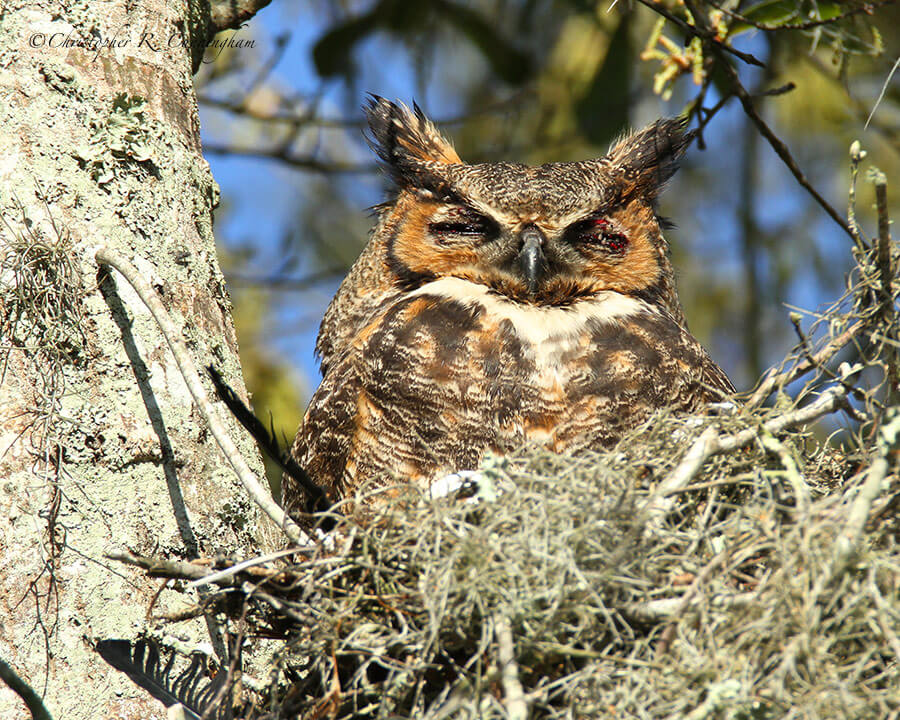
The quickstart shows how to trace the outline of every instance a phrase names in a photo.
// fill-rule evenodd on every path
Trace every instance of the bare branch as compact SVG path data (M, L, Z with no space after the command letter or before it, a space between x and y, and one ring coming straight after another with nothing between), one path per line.
M52 720L52 717L40 697L13 669L0 657L0 680L4 681L23 701L31 714L33 720Z
M260 10L270 4L271 0L218 0L210 3L210 23L214 32L229 29L239 28L243 23L251 18Z
M697 594L689 588L688 592L678 597L666 598L644 602L631 603L621 608L624 614L639 621L652 623L673 620L687 612L693 611L705 601L709 602L719 609L744 607L752 603L758 596L755 592L738 593L731 595L716 595L709 598ZM685 607L684 598L691 594Z
M129 552L112 552L105 554L107 558L143 569L151 576L195 581L208 577L211 573L210 568L206 565L192 562L151 558L135 555ZM226 585L232 584L226 580L219 584Z
M820 27L838 23L852 16L863 13L871 15L875 9L887 5L895 4L898 0L881 0L877 2L865 2L842 13L829 18L812 20L796 23L787 23L779 25L774 25L756 22L738 12L729 9L716 2L709 3L735 20L762 31L773 32L787 30L801 31L815 29Z
M874 179L878 220L878 249L877 262L880 274L882 316L889 333L893 327L895 337L890 339L896 340L896 329L898 325L897 311L895 303L894 286L896 271L893 265L893 246L890 231L890 220L887 199L887 178L882 172L878 172ZM889 344L886 354L888 381L888 395L886 404L891 405L897 404L900 393L900 352L896 346Z
M849 235L853 237L852 232L846 221L821 195L809 182L798 166L785 143L775 134L758 113L753 103L752 97L740 80L737 70L724 55L724 51L730 48L716 39L705 23L703 15L694 7L694 3L689 0L685 0L685 5L693 14L696 22L702 26L703 34L698 34L717 56L733 92L738 98L745 112L794 176L798 183L804 187L834 221ZM638 0L659 12L658 7L644 0Z
M240 148L216 145L206 144L203 151L207 154L241 156L251 156L278 161L300 170L325 174L370 174L378 172L378 166L374 163L352 163L336 161L332 162L324 161L311 156L293 156L286 148Z
M515 658L513 637L508 618L497 615L494 619L494 631L496 635L498 644L498 658L501 668L501 679L505 697L504 705L510 720L526 720L529 715L529 709L518 674L518 665Z
M293 277L281 274L277 275L263 276L235 273L226 273L226 281L231 286L245 286L258 287L264 289L292 291L298 292L307 290L322 283L346 275L349 269L345 266L334 266L300 277Z
M97 250L95 256L97 263L115 268L131 285L152 314L166 340L198 409L205 418L216 441L250 496L269 518L278 525L291 542L302 546L310 541L299 527L274 501L250 469L222 424L216 416L181 334L157 295L132 264L113 250L104 247Z
M668 513L674 502L673 497L690 482L706 461L714 455L735 450L749 444L759 436L759 429L749 428L733 435L720 436L713 426L706 429L694 443L679 463L659 485L656 491L646 502L640 513L648 518L647 525L648 529L656 528ZM763 424L763 430L774 435L787 429L806 424L835 411L844 404L848 389L844 384L829 388L813 402L802 408L776 416ZM843 376L851 374L853 369L844 371Z

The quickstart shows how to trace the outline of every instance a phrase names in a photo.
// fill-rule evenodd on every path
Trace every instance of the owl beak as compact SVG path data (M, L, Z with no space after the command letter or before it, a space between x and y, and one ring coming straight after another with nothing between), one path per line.
M545 237L541 231L533 225L529 225L521 233L522 247L518 256L519 265L524 278L528 285L529 293L534 294L537 290L545 269L546 263L543 248Z

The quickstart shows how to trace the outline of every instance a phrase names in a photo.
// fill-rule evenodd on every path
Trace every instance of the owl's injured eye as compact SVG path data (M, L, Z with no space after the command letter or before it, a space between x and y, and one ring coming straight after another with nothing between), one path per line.
M617 231L609 221L601 218L592 218L585 221L580 222L571 227L566 233L567 237L571 242L580 243L599 248L612 255L623 255L628 247L629 241L625 234Z
M441 242L453 236L459 236L489 240L497 236L499 229L496 222L484 215L466 207L456 207L440 215L442 219L428 223L428 231Z

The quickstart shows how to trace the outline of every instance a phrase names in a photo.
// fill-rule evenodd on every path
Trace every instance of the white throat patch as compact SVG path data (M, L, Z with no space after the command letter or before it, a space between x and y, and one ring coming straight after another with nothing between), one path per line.
M643 301L611 291L605 291L590 299L579 300L567 306L531 306L509 300L493 292L486 286L455 277L447 277L426 284L411 293L409 297L431 295L452 299L468 306L481 306L492 319L510 320L520 339L538 349L547 345L566 345L583 331L586 324L591 320L612 323L642 312L652 313L655 309Z

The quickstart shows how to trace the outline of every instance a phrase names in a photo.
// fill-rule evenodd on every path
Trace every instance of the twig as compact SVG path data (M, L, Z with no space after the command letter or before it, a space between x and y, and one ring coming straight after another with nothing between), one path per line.
M714 2L709 3L714 7L738 21L756 29L767 32L786 31L792 30L797 31L809 30L836 23L860 13L872 14L874 9L886 5L894 4L897 0L880 0L880 2L866 2L855 8L851 8L845 12L829 18L819 19L796 23L787 23L780 25L772 25L764 23L759 23L741 14Z
M295 277L284 274L271 275L267 276L232 273L226 274L226 280L229 286L249 286L269 290L305 291L317 285L346 275L348 271L347 266L335 266L311 273L301 277Z
M208 566L185 561L167 560L138 556L128 552L111 552L104 554L107 558L138 567L147 571L148 575L155 577L162 577L175 579L198 580L212 574ZM233 584L223 582L222 584Z
M237 634L230 637L229 646L229 652L231 656L226 675L214 697L205 703L200 720L209 720L213 717L221 717L220 712L222 703L229 694L232 701L238 700L235 696L240 694L240 689L236 687L235 676L237 669L241 661L246 629L246 618L249 606L245 603L242 608L241 613L235 624L238 629ZM229 711L225 716L233 715ZM229 706L235 703L230 701Z
M659 4L650 0L637 0L639 2L676 25L691 36L697 37L724 51L733 55L746 63L760 67L765 67L764 63L751 54L742 52L721 41L714 33L705 28L689 24Z
M758 388L746 401L745 406L749 408L754 408L760 405L778 387L783 387L793 382L814 368L821 365L835 355L849 343L863 327L865 323L861 321L857 321L839 335L831 340L819 351L803 359L790 369L785 371L779 372L773 368L768 372Z
M733 92L737 96L743 107L745 112L794 176L798 183L804 187L834 221L852 237L854 237L847 223L809 182L792 157L787 146L769 127L754 107L752 97L741 82L736 69L723 55L723 50L728 50L729 46L718 41L705 25L702 14L697 12L690 0L685 0L685 5L692 13L699 24L703 24L702 33L698 34L712 49L719 57L720 63ZM637 0L651 7L656 7L646 0Z
M807 514L811 505L811 493L808 485L794 458L782 442L769 433L760 433L760 440L763 447L777 456L784 468L784 474L791 486L793 491L796 510L802 520Z
M217 31L238 28L246 21L253 17L258 11L268 5L272 0L222 0L209 3L209 18L211 27Z
M528 703L525 697L524 691L518 676L518 665L515 659L513 638L511 629L508 619L501 615L494 617L494 629L498 644L498 658L501 668L501 680L505 697L504 705L510 720L526 720L529 713Z
M706 600L717 609L736 609L748 606L759 596L757 592L745 592L743 593L714 595L708 598L692 594L686 607L682 607L684 603L684 595L672 598L666 598L644 602L637 602L629 603L621 608L623 614L638 621L652 623L668 621L672 620L687 612L692 612Z
M709 426L692 445L679 464L659 485L655 494L661 498L668 497L688 484L700 469L705 461L718 451L720 440L715 426Z
M698 124L695 137L697 141L698 149L705 150L706 146L703 134L706 127L713 118L721 109L733 96L732 94L725 94L720 99L711 109L703 108L702 104L697 108Z
M173 354L190 392L199 410L206 420L216 441L250 496L269 518L278 525L291 542L300 545L309 544L309 539L297 525L274 501L264 489L241 455L222 424L216 416L194 364L177 328L157 295L132 264L113 250L103 247L95 253L96 262L115 268L131 285L153 315Z
M804 357L811 366L819 368L822 374L830 380L841 382L847 387L849 393L854 397L864 402L868 399L864 392L854 387L844 378L839 377L836 373L826 366L822 364L817 364L814 359L811 352L808 339L801 326L802 316L796 312L791 312L790 319L799 341L799 345ZM854 419L862 421L863 417L849 405L844 408Z
M861 251L865 250L865 245L862 239L858 223L856 217L856 188L860 162L865 158L867 153L862 149L859 141L854 141L850 147L850 178L848 194L848 226L850 227L852 236L857 247Z
M869 124L874 116L877 109L883 99L886 92L889 87L894 74L900 66L900 57L898 57L891 69L888 76L883 84L879 95L873 107L866 120L864 129L868 128Z
M648 530L656 529L668 513L674 502L673 496L686 486L710 457L744 447L760 436L758 428L750 428L728 436L719 436L715 428L711 426L704 431L691 447L680 462L659 485L656 491L644 504L640 514L647 518L646 526ZM844 404L848 389L844 384L830 388L821 394L815 401L804 407L775 417L765 422L762 429L773 435L793 427L806 424L834 411Z
M835 222L849 235L853 238L853 234L846 222L837 212L808 181L792 156L787 146L769 127L757 112L747 91L740 82L736 71L728 62L722 62L726 67L726 74L730 79L732 86L746 113L751 119L776 153L794 176L797 181L816 201Z
M892 267L891 248L890 221L887 202L887 180L885 175L880 171L874 174L873 181L875 188L877 213L878 217L878 248L877 261L880 273L882 301L888 306L892 305L892 284L894 276Z
M293 110L279 110L268 112L258 110L247 101L248 93L244 93L244 98L237 100L221 99L198 91L197 100L199 104L241 115L256 121L301 126L311 125L317 128L353 130L361 130L367 127L366 118L317 117L313 111L315 107L311 101L306 101L308 107ZM513 92L507 97L481 105L474 109L464 113L432 119L436 126L443 127L462 124L474 118L508 111L527 100L535 92L528 88ZM275 105L280 106L287 102L292 102L288 98L280 97Z
M350 163L337 161L333 162L323 161L311 156L295 156L281 148L243 148L206 144L203 148L205 154L233 155L251 156L267 159L276 160L299 170L329 174L373 174L380 171L376 163Z
M890 229L890 221L887 200L887 179L883 172L874 172L872 177L875 188L878 220L877 263L879 269L881 290L881 314L886 327L888 336L897 325L897 313L894 301L893 283L895 276L892 257L893 251ZM887 405L895 405L900 397L900 353L889 344L886 352L888 388Z
M187 586L188 589L212 583L218 583L231 577L242 570L255 566L267 563L273 560L278 559L297 552L296 548L289 548L265 555L252 558L238 563L228 568L207 575L191 582Z
M843 530L835 541L829 574L823 580L824 588L847 568L851 560L859 550L865 526L873 503L880 493L890 466L885 455L881 455L872 464L867 472L866 479L851 507Z
M657 660L667 653L677 629L677 621L682 617L689 607L701 584L705 582L711 574L722 562L730 551L729 547L716 554L696 576L688 589L680 599L673 613L672 622L665 628L655 649L654 655Z
M900 444L900 414L896 414L892 421L881 427L878 432L879 455L869 468L864 482L851 506L843 529L833 543L832 556L827 572L820 574L805 604L812 614L808 631L811 635L817 631L821 622L822 610L819 601L826 589L847 570L862 544L864 530L874 502L880 493L889 469L888 455ZM801 643L800 636L796 636L785 649L776 674L783 678L794 667Z
M885 615L893 615L895 619L898 615L897 610L890 605L884 598L879 590L876 580L876 567L870 567L868 580L869 588L869 592L876 606L878 623L894 654L895 658L895 663L900 663L900 640L892 629L891 624L885 617Z
M869 108L864 102L852 93L847 83L841 78L834 75L829 64L824 63L815 55L805 54L803 60L818 72L822 77L826 79L837 89L843 92L851 104L859 120L863 121L869 113ZM900 133L897 128L885 124L872 118L867 125L883 136L888 142L890 148L895 152L900 151Z
M13 669L0 657L0 680L4 681L6 685L22 699L31 714L33 720L52 720L52 717L40 697Z

